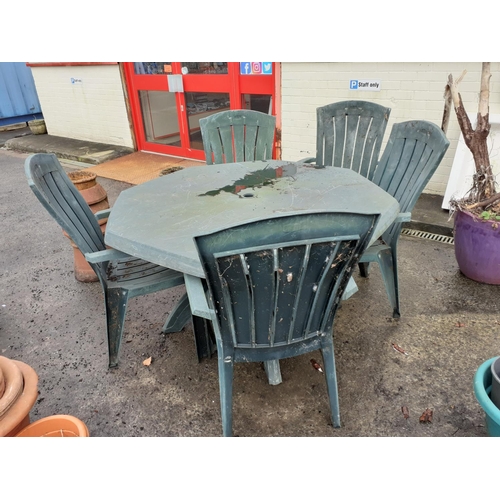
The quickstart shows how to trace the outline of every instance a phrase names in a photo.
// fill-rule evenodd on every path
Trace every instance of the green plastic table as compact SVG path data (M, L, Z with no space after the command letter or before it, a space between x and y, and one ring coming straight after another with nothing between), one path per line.
M320 168L305 164L274 160L189 167L122 191L114 205L107 223L104 243L126 253L193 276L205 277L194 242L194 236L259 219L319 211L335 211L381 214L372 238L372 243L387 229L399 213L399 204L393 197L364 177L348 169L330 167ZM271 383L280 383L279 365L268 362L266 369ZM184 308L179 307L170 314L165 331L177 331L167 325L177 324ZM352 280L344 299L357 290Z

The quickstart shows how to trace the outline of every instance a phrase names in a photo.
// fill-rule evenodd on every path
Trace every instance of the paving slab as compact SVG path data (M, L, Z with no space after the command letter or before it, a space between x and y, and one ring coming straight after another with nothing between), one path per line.
M4 147L6 142L11 139L26 136L32 135L32 133L28 126L24 122L24 124L11 125L0 128L0 148Z
M134 152L132 148L125 147L96 142L80 140L46 134L32 134L12 138L5 141L5 148L21 152L36 153L54 153L60 158L71 160L93 165L99 164Z

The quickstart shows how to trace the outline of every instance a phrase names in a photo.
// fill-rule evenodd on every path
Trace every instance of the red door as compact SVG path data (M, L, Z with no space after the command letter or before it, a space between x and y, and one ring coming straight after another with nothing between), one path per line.
M252 109L276 115L276 101L275 97L276 79L275 63L229 62L212 63L196 62L170 62L144 63L124 63L125 72L131 107L134 129L139 150L159 153L201 160L205 159L199 126L199 119L227 109Z

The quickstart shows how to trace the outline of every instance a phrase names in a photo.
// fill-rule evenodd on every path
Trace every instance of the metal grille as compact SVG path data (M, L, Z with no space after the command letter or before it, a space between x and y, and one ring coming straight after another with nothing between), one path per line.
M442 242L440 243L454 244L454 239L453 237L430 233L413 229L403 228L401 234L412 236L424 239L429 239L435 241Z

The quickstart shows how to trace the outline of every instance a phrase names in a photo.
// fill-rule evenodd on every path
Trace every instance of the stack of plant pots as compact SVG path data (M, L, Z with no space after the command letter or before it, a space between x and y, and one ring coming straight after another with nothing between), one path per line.
M35 371L28 365L22 362L13 360L0 355L0 436L5 437L14 436L23 429L30 424L30 420L29 413L37 399L38 393L38 377Z
M93 213L109 208L109 204L107 194L105 190L96 180L97 175L95 173L82 170L80 171L70 172L68 175L71 180L91 209ZM98 277L92 268L74 242L70 239L71 244L73 248L74 258L74 269L75 277L78 281L85 282L93 282L98 281ZM104 235L107 219L103 219L98 222ZM63 234L69 238L68 234Z
M0 437L89 437L89 432L84 422L70 415L55 415L44 418L31 423L29 414L38 396L38 377L35 371L25 363L0 356Z

